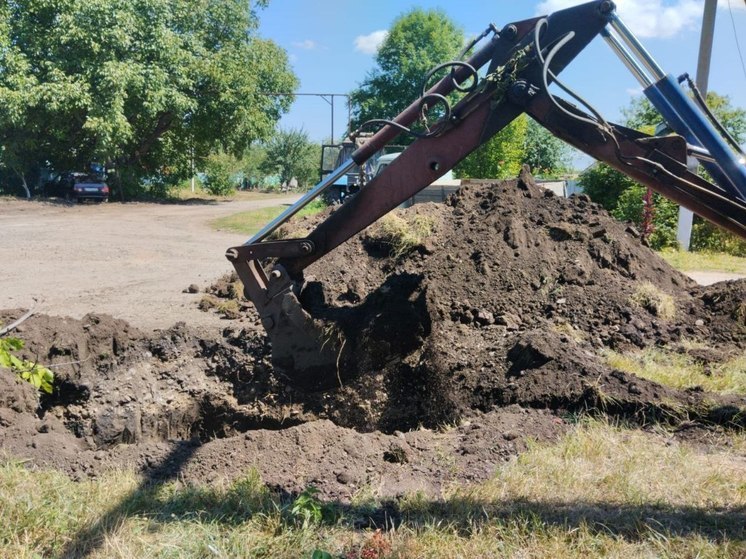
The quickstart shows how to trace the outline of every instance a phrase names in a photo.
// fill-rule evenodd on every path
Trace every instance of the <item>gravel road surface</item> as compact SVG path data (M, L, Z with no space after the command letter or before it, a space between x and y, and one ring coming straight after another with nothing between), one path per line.
M224 256L225 248L245 242L245 235L211 230L208 221L238 212L293 202L298 196L242 201L173 204L122 203L70 205L63 203L0 199L0 308L28 308L36 297L39 301L36 309L41 313L79 318L89 312L106 313L128 321L144 330L168 327L182 320L195 326L220 327L220 321L214 315L197 310L196 303L202 295L181 293L192 282L202 287L233 268Z

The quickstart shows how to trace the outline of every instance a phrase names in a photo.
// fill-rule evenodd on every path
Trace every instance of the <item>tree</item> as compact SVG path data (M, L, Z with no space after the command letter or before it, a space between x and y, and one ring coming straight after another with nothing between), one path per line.
M368 73L360 87L351 93L350 101L353 108L353 126L358 126L369 119L394 117L421 95L421 89L427 73L438 64L455 58L463 46L464 33L442 10L413 9L394 20L388 35L381 45L376 56L377 67Z
M251 146L244 156L241 162L241 170L246 180L248 185L252 188L260 184L263 172L262 166L266 158L266 151L264 146L258 144Z
M662 196L656 193L652 193L652 231L641 231L652 248L659 249L678 246L676 237L678 218L678 205ZM644 209L646 196L648 189L644 186L635 183L620 194L612 214L618 219L625 221L630 221L642 228L645 221Z
M301 129L292 129L285 131L278 131L266 144L266 153L265 158L261 165L261 169L268 173L279 174L281 182L288 184L294 176L301 186L307 186L312 183L318 178L320 153L319 146L310 141L307 133Z
M458 177L463 178L511 178L517 176L522 164L528 126L528 117L520 115L483 145L458 164L455 170Z
M600 204L609 211L613 211L616 207L620 196L625 191L638 184L626 175L601 162L597 162L592 165L582 172L579 177L579 184L582 188L584 192L590 196L592 200Z
M732 105L729 97L720 95L712 91L707 93L706 100L707 105L712 112L739 144L746 140L746 110ZM653 127L664 121L657 110L646 97L635 97L628 107L622 110L626 120L624 125L638 130Z
M234 157L224 152L216 152L208 156L204 161L202 165L205 176L204 187L210 194L223 196L231 194L236 190L237 182L234 178L238 169L240 168L240 162Z
M528 125L523 147L522 163L529 165L534 175L556 175L568 171L571 147L532 119L528 119Z
M56 170L82 168L92 161L105 162L119 169L118 177L138 183L141 176L157 176L165 182L176 182L189 174L192 153L199 160L218 148L240 156L254 140L268 137L293 99L264 96L264 90L293 90L298 82L290 70L285 52L273 43L255 36L258 23L256 8L247 0L142 0L134 3L115 0L12 0L0 9L0 107L12 106L12 114L0 116L0 138L6 167L21 155L28 166L48 164ZM28 135L21 145L16 139L20 129ZM266 6L266 0L260 0L256 6Z

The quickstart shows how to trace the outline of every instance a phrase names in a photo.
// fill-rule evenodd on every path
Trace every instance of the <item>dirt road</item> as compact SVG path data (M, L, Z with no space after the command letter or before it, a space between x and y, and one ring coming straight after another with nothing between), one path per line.
M746 278L746 276L740 274L724 272L713 272L691 271L686 271L685 274L701 285L711 285L719 282L740 279Z
M224 256L224 249L247 240L240 235L212 230L207 223L212 219L242 211L292 202L296 196L246 201L183 204L127 204L69 205L60 203L0 200L0 263L0 308L30 307L35 297L39 299L38 311L52 315L80 317L90 312L107 313L126 320L143 329L165 328L181 320L196 326L220 327L219 318L195 309L200 295L181 293L191 283L203 286L232 268Z

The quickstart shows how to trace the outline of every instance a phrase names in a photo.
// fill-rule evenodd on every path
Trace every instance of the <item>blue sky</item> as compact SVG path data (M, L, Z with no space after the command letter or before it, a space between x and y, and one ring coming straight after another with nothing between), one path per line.
M260 35L275 41L288 52L294 70L300 80L299 92L316 93L347 93L358 86L375 64L375 46L396 17L413 8L441 8L471 37L492 22L499 28L510 22L528 18L583 2L576 0L371 0L272 0L268 7L260 11ZM618 12L665 70L676 76L684 72L695 75L704 0L617 0ZM562 74L563 80L595 105L610 121L622 119L620 111L641 88L601 38L597 38ZM719 0L709 86L710 90L729 95L735 105L746 108L746 74L737 50L734 25L742 54L746 59L746 0L727 0ZM282 128L304 128L315 142L330 136L330 105L319 97L297 97L291 110L279 123ZM347 111L344 98L336 98L334 136L340 137L346 129Z

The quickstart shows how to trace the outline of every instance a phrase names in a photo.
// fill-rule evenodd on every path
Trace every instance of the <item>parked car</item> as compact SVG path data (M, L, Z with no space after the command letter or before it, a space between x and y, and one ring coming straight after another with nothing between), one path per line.
M44 191L45 196L54 196L76 201L81 202L85 200L93 200L103 202L107 202L110 194L110 189L102 177L97 175L77 172L64 172L45 184Z

